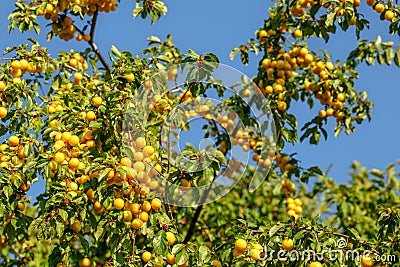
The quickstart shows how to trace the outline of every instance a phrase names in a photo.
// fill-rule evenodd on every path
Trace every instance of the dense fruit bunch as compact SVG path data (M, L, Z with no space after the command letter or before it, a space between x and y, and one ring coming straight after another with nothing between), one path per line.
M96 12L106 12L115 11L117 7L117 4L115 0L106 0L102 1L98 0L82 1L78 0L62 0L58 1L52 1L44 2L37 8L37 15L42 16L46 19L52 21L52 30L53 34L58 35L60 39L67 41L73 39L77 31L77 29L72 18L64 14L69 13L74 16L81 14L91 16ZM89 42L91 38L89 34L85 34L80 29L75 38L79 41L84 40Z
M302 202L301 200L297 198L293 199L294 198L288 198L286 201L287 210L287 214L289 217L293 217L297 220L301 214L302 212Z
M258 83L259 87L263 89L264 94L275 101L277 110L282 112L286 110L288 106L287 100L287 96L294 92L287 92L286 83L290 86L291 78L296 70L301 69L310 72L312 79L312 74L316 75L315 81L307 81L304 85L305 90L311 91L315 98L319 100L321 104L327 106L326 110L321 110L318 115L322 118L329 116L333 116L337 118L338 124L344 116L342 110L346 101L344 93L337 90L333 84L333 74L335 68L332 62L320 60L311 54L306 47L295 47L287 53L282 48L275 59L266 58L261 61L261 71L265 71L265 73Z
M46 19L57 20L53 18L59 14L59 13L71 11L75 13L81 12L89 16L93 15L95 11L104 12L116 11L117 4L115 0L86 0L82 1L78 0L61 0L57 1L49 1L45 2L40 6L45 8L38 8L38 15L44 15Z
M21 84L22 80L21 77L25 75L27 72L33 75L36 73L41 73L50 69L51 72L54 72L55 68L56 67L52 64L48 64L40 62L42 58L38 57L35 57L31 59L30 58L26 59L25 58L12 60L10 63L10 69L9 73L13 78L12 82L14 83L12 84ZM0 90L2 93L5 89L6 91L7 86L6 82L2 81L0 81Z
M367 0L366 2L368 6L371 6L377 13L382 14L386 20L391 21L397 16L399 15L398 11L396 11L396 10L391 4L374 0Z
M236 257L241 257L249 259L258 260L263 256L263 246L259 243L251 243L249 244L246 240L242 239L237 239L235 242L235 246L233 252L233 256Z

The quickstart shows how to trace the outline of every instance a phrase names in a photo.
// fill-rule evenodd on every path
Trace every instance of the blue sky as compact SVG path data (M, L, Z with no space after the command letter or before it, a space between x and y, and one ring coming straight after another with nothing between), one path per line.
M101 50L106 52L114 44L121 50L129 50L135 54L146 48L148 36L155 35L164 40L167 34L172 34L174 43L185 53L189 48L199 53L206 52L213 52L219 57L221 62L236 68L251 77L255 75L260 57L252 57L249 67L242 65L239 60L231 61L228 56L232 49L247 41L260 26L268 15L268 8L273 4L269 1L249 0L245 1L229 0L205 0L201 1L185 0L167 1L168 11L167 15L153 25L149 25L151 20L133 19L131 12L136 1L122 1L116 12L100 15L95 40ZM357 131L349 136L341 135L337 138L333 138L333 118L330 128L328 141L321 140L320 146L311 146L307 143L297 145L289 150L297 153L304 166L321 165L325 170L330 164L334 165L329 175L339 181L347 181L349 166L353 160L357 160L369 168L382 168L400 158L400 142L398 138L400 130L400 111L398 102L400 98L400 87L398 83L400 69L396 67L374 66L368 67L364 65L358 68L360 78L356 83L357 88L367 91L375 106L372 112L372 121L358 126ZM5 47L27 42L27 38L33 36L44 46L49 47L51 54L56 55L58 51L71 49L82 50L88 46L73 40L65 43L57 38L47 44L45 37L47 31L44 27L40 36L31 33L21 34L15 30L9 35L7 31L7 16L13 8L13 0L3 0L0 12L0 50L4 51ZM333 56L333 60L346 58L348 52L356 47L353 29L345 33L340 33L325 44L321 41L312 41L310 45L312 49L328 49ZM376 39L379 33L384 41L393 41L397 47L400 43L398 36L387 35L389 22L379 20L379 16L362 2L360 10L366 14L371 24L371 29L361 35L361 39ZM299 107L299 121L310 118L318 111L310 112Z

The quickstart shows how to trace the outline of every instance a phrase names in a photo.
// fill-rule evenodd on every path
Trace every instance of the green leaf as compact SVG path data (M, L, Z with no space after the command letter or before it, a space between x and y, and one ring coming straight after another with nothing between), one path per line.
M117 46L116 48L113 44L111 47L111 51L117 58L121 57L121 53L120 52L117 48Z
M54 78L51 86L54 90L57 90L59 87L60 81L60 77L58 76Z
M199 59L199 55L196 53L191 49L189 49L188 52L189 52L189 56L195 59Z
M277 183L274 188L273 190L273 194L274 196L278 196L281 195L282 185L279 183Z
M381 171L377 169L371 169L370 172L372 175L382 178L384 178L384 172Z
M153 248L155 253L159 255L165 255L167 252L168 244L166 239L166 235L165 231L161 231L163 230L159 231L153 239Z
M207 185L212 183L213 182L215 177L214 176L214 169L210 167L203 169L203 175L199 182L199 186Z
M382 65L385 61L384 55L380 53L377 54L378 63Z
M176 263L177 265L181 265L185 263L188 260L189 256L186 250L185 249L181 249L183 250L180 250L176 256Z
M154 36L151 36L147 38L148 41L152 43L161 43L161 41L158 37Z
M378 45L382 43L382 39L380 35L378 35L377 39L375 41L375 45Z
M385 52L385 58L386 64L390 66L392 63L393 58L394 60L395 54L392 48L387 48Z
M117 253L115 257L116 262L121 265L125 263L125 261L123 255L119 253Z
M396 53L394 57L394 61L397 66L400 67L400 47L398 47Z
M329 13L326 18L325 25L328 27L333 25L335 20L336 14L335 12L331 12L333 13Z
M211 258L210 251L207 246L203 245L202 244L199 248L199 259L201 262L202 263L208 262Z
M6 210L6 208L3 203L0 202L0 216L4 216L4 214Z
M7 199L10 197L13 192L12 188L9 186L4 186L2 192L3 190L3 192Z
M248 50L241 49L241 51L240 49L241 53L240 58L242 63L247 66L249 62L249 59Z
M87 251L89 250L89 244L88 242L82 234L78 234L79 238L80 238L80 242L84 250Z
M172 254L176 255L178 253L184 248L184 245L182 244L176 244L178 245L174 245L171 252L172 252Z
M292 133L291 130L290 130L286 128L284 128L281 133L282 133L282 134L284 138L287 142L293 143Z
M368 65L373 65L375 61L374 57L370 55L366 56L366 61Z
M236 55L240 50L239 48L236 48L232 50L229 54L230 61L231 60L233 60L234 59Z
M156 1L154 5L154 8L159 11L162 15L166 15L166 14L168 11L168 9L166 5L161 1Z
M38 218L34 220L33 220L30 225L29 224L28 231L29 233L33 233L37 231L37 230L41 224L41 220L42 219Z
M101 180L111 171L111 168L107 168L99 172L98 180L100 181Z
M353 234L355 238L360 239L360 236L356 229L352 228L348 228L349 231Z
M122 168L122 166L118 166L116 169L117 172L121 173L123 177L126 177L127 172L126 169Z
M314 132L311 138L310 139L310 144L313 144L318 145L319 143L320 138L321 134L318 132Z
M0 125L0 136L2 136L7 133L8 130L6 126L2 125Z
M89 127L94 128L101 128L103 124L102 123L101 121L97 120L93 121L91 121L89 125Z
M318 166L315 166L308 168L308 171L313 174L324 175L324 173L322 169Z
M102 221L97 225L96 230L94 234L95 239L98 240L99 240L102 235L104 231L103 225L106 224L107 221L104 220Z
M63 235L64 231L64 224L61 222L57 220L56 223L56 228L57 236L60 237Z
M159 69L161 71L166 70L166 66L165 66L162 64L158 62L156 64L157 69Z
M298 232L294 235L293 239L296 241L297 240L302 240L306 232L305 230L302 230Z
M222 164L220 165L226 165L226 159L224 155L221 151L217 150L215 152L215 156L217 160Z
M59 214L63 221L66 221L68 218L68 214L65 210L61 209L59 210Z
M143 7L140 6L138 2L137 1L135 8L132 13L133 17L135 18L140 14L143 12Z
M36 34L40 34L40 30L41 30L40 26L36 23L35 22L33 27L36 33Z
M272 226L269 231L269 233L268 233L270 237L274 236L279 230L285 227L285 224L279 224Z

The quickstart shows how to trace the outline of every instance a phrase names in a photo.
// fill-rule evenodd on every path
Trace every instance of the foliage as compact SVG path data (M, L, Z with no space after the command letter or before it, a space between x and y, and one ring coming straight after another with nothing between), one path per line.
M50 0L32 1L18 0L10 17L9 31L17 27L21 32L48 29L48 41L55 36L67 41L73 39L88 42L89 48L84 51L61 51L51 58L47 49L32 38L28 43L6 49L0 71L1 120L0 133L5 139L0 146L0 262L2 266L183 266L323 266L385 266L399 263L400 228L400 183L395 163L383 171L366 169L353 162L349 185L338 184L317 166L302 166L299 158L285 152L285 145L306 141L316 145L331 132L337 137L342 131L350 135L359 124L371 119L372 104L365 93L354 88L354 81L359 78L356 69L363 62L400 66L400 48L380 39L360 41L344 62L334 61L327 51L310 51L306 41L311 38L322 38L327 42L338 31L356 27L357 37L370 23L358 10L359 0L335 1L279 1L270 10L270 15L247 43L232 50L231 57L239 54L243 64L249 64L249 53L261 54L256 76L249 80L245 78L228 89L213 77L213 71L220 66L217 56L210 53L182 52L174 45L170 35L164 41L154 36L148 37L149 45L138 55L112 47L109 59L105 58L94 41L98 13L116 11L119 3L114 0ZM204 136L215 140L215 148L200 151L189 145L173 155L170 147L176 144L167 137L175 132L170 129L190 130L189 118L202 117ZM179 206L163 194L170 189L175 198L182 198L193 188L210 185L210 189L197 192L198 203L203 204L217 181L218 174L238 184L226 196L206 205ZM390 23L388 32L400 34L400 11L396 3L368 0L367 4ZM152 24L168 11L166 5L158 0L137 1L132 17L150 18ZM290 108L294 102L302 102L310 108L320 106L318 114L299 128L297 118ZM38 179L45 179L47 189L32 202L25 194ZM273 118L273 125L261 125L250 107L252 104ZM234 158L232 150L236 145L249 154L254 162L242 162ZM255 191L247 189L260 174L257 170L264 170L266 181ZM326 252L331 250L360 255L356 259L345 257L334 260ZM217 95L232 112L224 113L222 108L208 100L207 95ZM167 124L169 112L182 104L189 108ZM188 78L172 90L164 90L168 83L178 83L183 68ZM275 130L275 140L263 137L263 127ZM309 250L311 257L294 260L288 256L298 256ZM335 129L327 129L328 120L335 118ZM361 255L363 251L372 252L374 260ZM270 255L282 249L290 254ZM317 181L307 186L310 177ZM50 23L43 28L43 18ZM175 167L180 159L182 169ZM164 136L162 128L170 128Z

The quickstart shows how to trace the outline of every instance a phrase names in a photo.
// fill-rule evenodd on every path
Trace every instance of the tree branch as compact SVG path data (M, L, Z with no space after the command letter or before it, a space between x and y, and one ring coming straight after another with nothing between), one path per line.
M198 220L203 207L203 204L206 200L211 189L216 175L215 170L214 171L214 178L212 182L210 183L210 187L205 191L200 201L199 206L198 206L192 219L188 230L184 240L183 243L187 243L191 238L193 235L195 231L194 229Z
M192 219L188 230L184 240L183 243L187 243L190 239L194 233L195 232L194 229L198 220L200 214L203 207L201 204L200 206L198 206ZM205 193L209 191L206 191L203 196L207 194Z
M110 68L108 64L103 56L97 46L94 42L94 38L95 30L97 23L98 14L98 10L96 8L96 12L95 10L93 17L91 24L90 35L90 39L88 42L92 49L98 57L105 69L110 70Z
M94 40L95 29L97 24L98 13L98 9L97 8L93 15L93 18L91 23L90 36L90 40Z

